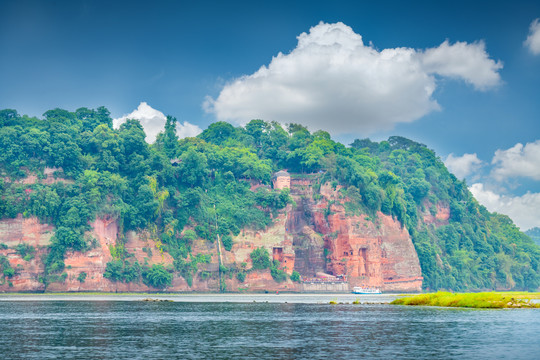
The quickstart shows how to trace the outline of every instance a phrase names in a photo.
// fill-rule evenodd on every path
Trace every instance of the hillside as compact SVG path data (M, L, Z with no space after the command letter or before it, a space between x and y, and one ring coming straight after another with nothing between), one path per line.
M389 290L447 289L458 290L495 289L537 289L540 285L540 248L516 227L508 217L490 213L476 202L464 183L448 172L441 160L426 146L401 137L392 137L385 141L355 140L349 147L333 141L325 131L310 132L300 124L281 125L254 119L243 128L220 122L212 124L196 138L177 139L175 119L169 116L164 130L153 145L146 144L144 130L138 121L130 120L114 130L108 110L102 107L94 110L82 108L72 112L56 109L45 112L43 120L19 115L15 110L0 110L0 220L0 290L69 291L85 290L140 291L151 289L222 291L301 290L298 277L309 278L321 273L346 276L350 285L377 285Z
M536 227L525 231L525 234L529 236L537 245L540 245L540 228Z

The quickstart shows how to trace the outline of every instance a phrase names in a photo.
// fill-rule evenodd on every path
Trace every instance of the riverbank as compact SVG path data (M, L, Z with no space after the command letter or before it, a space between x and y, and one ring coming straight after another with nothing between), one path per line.
M540 303L531 302L531 299L540 299L540 293L510 292L499 293L493 292L471 293L460 293L439 292L403 297L394 300L389 304L396 305L425 306L454 307L503 309L501 308L540 308Z
M224 294L214 293L184 293L180 294L162 293L48 293L44 294L18 293L6 293L0 295L0 302L5 301L141 301L142 299L150 297L154 299L169 300L176 302L209 303L283 303L310 304L327 304L331 301L336 301L337 303L350 304L356 301L361 304L388 304L397 298L406 295L400 294L359 295L350 293L306 294L292 293L266 294L262 293L256 294L234 294L228 293Z
M318 304L391 304L438 306L444 306L453 307L452 301L448 301L448 305L437 299L441 296L433 296L441 293L416 295L404 294L373 294L369 295L346 293L253 293L246 294L232 293L151 293L147 292L141 293L73 292L68 293L0 293L0 302L5 301L140 301L147 298L178 302L205 303L275 303ZM470 303L480 304L477 300L470 300L490 294L501 297L509 302L516 298L515 307L525 307L517 305L529 301L535 307L540 306L540 293L516 292L502 292L500 293L487 293L449 294L453 296L458 295ZM501 308L497 306L468 306L462 302L456 302L454 297L453 302L461 307L492 308ZM433 299L431 302L425 299Z

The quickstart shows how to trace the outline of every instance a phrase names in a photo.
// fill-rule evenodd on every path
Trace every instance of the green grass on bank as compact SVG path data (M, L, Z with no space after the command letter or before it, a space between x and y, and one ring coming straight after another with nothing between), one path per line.
M509 291L507 292L496 292L499 294L504 295L502 296L512 297L520 299L540 299L540 292L536 292L516 291Z
M480 308L540 308L540 304L529 303L531 298L537 298L538 293L515 293L511 292L505 293L490 292L474 293L460 293L439 292L416 295L397 299L391 302L392 305L434 306L449 307Z

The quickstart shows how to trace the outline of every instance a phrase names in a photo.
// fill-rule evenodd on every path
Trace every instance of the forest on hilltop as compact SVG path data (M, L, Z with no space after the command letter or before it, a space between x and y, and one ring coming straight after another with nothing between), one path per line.
M153 144L146 143L144 129L137 120L128 120L117 129L113 128L109 111L103 107L95 109L81 108L73 112L61 109L48 110L42 119L20 115L12 109L0 110L0 218L13 218L20 214L39 217L40 221L54 225L56 229L45 259L44 283L62 281L65 252L70 249L85 251L95 245L85 235L96 216L107 216L118 220L122 234L129 230L146 229L155 237L159 251L168 252L174 259L174 267L150 266L131 261L120 240L111 250L114 258L107 266L105 277L118 281L142 281L154 285L166 284L173 272L189 280L197 270L197 263L210 261L203 256L192 256L190 244L198 237L213 243L220 236L226 251L231 249L233 236L245 228L264 229L270 225L275 214L292 201L288 189L277 191L263 187L251 192L250 183L270 184L272 174L282 168L296 174L321 173L322 181L340 184L348 200L345 206L349 213L372 215L379 211L395 218L409 231L419 258L426 289L476 290L500 288L534 290L540 286L540 248L506 216L489 212L473 198L465 183L450 173L436 154L424 145L399 136L390 137L387 141L375 142L368 139L356 139L349 147L334 141L326 131L311 132L301 124L289 124L285 127L276 122L252 120L243 128L223 122L213 123L196 138L177 139L175 118L168 116L164 130ZM54 175L70 181L27 184L16 181L33 173L43 178L45 167L58 169ZM438 226L424 222L423 213L435 214L440 206L450 208L448 224ZM0 257L0 270L6 278L13 272ZM31 254L32 248L19 250Z

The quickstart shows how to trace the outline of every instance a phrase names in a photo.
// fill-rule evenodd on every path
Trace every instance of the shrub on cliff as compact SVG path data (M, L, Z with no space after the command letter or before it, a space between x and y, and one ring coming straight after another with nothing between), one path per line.
M241 282L244 282L246 277L246 274L243 272L238 272L236 275L237 279Z
M17 245L15 249L18 254L26 261L29 261L34 258L35 249L33 246L23 243L21 243Z
M179 258L175 259L173 263L173 267L186 281L191 288L192 285L193 275L197 273L199 264L209 264L211 261L211 254L197 254L196 256L192 254L190 257L190 260Z
M78 275L77 279L80 283L84 283L87 277L87 273L86 272L82 272Z
M182 239L188 244L191 244L197 237L197 236L196 232L190 229L188 229L184 231L182 235Z
M0 255L0 270L5 277L10 277L14 276L15 272L13 268L11 266L7 257L3 255Z
M173 277L162 264L155 264L151 266L153 267L148 268L143 271L143 281L146 285L154 287L154 288L163 289L166 287L171 285Z
M3 272L4 276L9 277L13 277L15 274L15 270L12 268L5 268Z
M268 250L265 248L260 247L262 248L257 248L250 254L251 260L252 258L253 269L260 270L269 268L271 265L271 263Z
M119 281L127 283L130 282L136 282L140 280L142 274L142 270L140 265L138 261L131 263L125 259L125 261L119 260L113 260L108 262L104 273L104 277L112 281Z
M112 261L111 261L106 264L106 268L103 276L108 279L112 281L122 281L123 275L122 277L122 272L123 264L121 260L114 260Z
M230 235L224 235L222 239L223 246L227 251L231 251L233 243L232 238Z
M279 262L275 261L274 262L271 268L271 275L274 280L279 283L283 282L287 280L287 275L284 270L279 268Z

